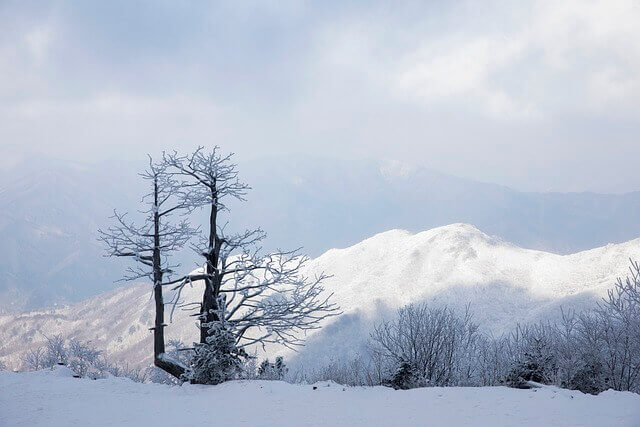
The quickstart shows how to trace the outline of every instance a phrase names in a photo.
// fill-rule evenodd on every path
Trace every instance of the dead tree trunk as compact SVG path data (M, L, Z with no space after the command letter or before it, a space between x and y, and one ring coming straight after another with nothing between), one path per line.
M154 335L154 365L177 378L181 378L185 372L185 368L181 365L172 361L165 357L165 349L164 328L165 328L163 291L162 286L164 272L162 267L162 263L160 247L161 243L160 234L160 230L159 193L158 183L157 178L154 178L154 204L153 215L154 227L153 266L154 288L155 312L155 321L153 329Z
M220 320L219 311L220 308L218 302L221 281L220 274L218 267L219 255L222 241L217 234L217 225L218 205L216 184L215 180L210 186L211 199L209 225L208 248L204 255L206 260L205 271L205 288L203 294L203 298L200 315L201 322L200 327L200 343L207 343L207 338L210 334L209 330L212 323Z

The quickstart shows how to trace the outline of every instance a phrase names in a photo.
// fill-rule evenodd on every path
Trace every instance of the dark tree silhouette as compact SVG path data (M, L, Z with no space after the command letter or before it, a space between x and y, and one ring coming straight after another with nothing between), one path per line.
M266 236L261 229L247 230L238 234L226 233L227 224L220 225L219 214L228 210L227 202L231 199L243 200L250 187L238 179L237 166L231 161L232 155L222 155L217 147L207 154L201 146L192 155L165 154L164 162L187 181L182 184L186 198L184 202L188 209L205 208L209 213L209 221L204 234L194 248L204 259L204 267L200 272L189 275L178 287L183 286L189 281L202 280L204 284L202 299L199 304L200 334L200 344L206 344L213 331L219 331L219 322L235 336L239 349L254 344L278 343L287 346L294 346L303 343L302 332L320 327L320 321L338 313L338 308L330 302L330 295L324 295L322 282L327 276L323 274L311 278L304 275L303 270L308 258L297 251L278 251L262 256L260 244Z
M149 182L152 190L143 197L142 201L145 206L143 213L145 217L142 225L137 225L128 219L127 214L122 214L115 211L113 217L115 224L104 231L99 229L100 239L107 246L107 256L131 258L135 262L134 266L128 268L122 280L126 281L145 279L152 281L155 304L154 343L154 365L179 378L185 373L186 367L178 361L166 355L164 334L165 322L165 305L162 287L181 280L164 282L165 278L171 275L178 266L169 264L168 258L170 254L182 248L196 232L184 218L175 224L170 221L170 215L189 209L185 202L184 189L178 181L174 179L164 163L155 163L149 156L149 168L140 176Z

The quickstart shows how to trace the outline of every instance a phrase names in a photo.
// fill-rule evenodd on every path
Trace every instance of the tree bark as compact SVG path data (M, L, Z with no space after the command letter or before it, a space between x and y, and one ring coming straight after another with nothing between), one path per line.
M206 268L207 279L205 279L205 286L200 315L200 343L207 343L207 338L210 334L209 330L211 323L220 320L218 313L218 297L220 285L220 279L218 269L218 258L220 250L221 242L217 234L217 218L218 208L217 191L215 185L211 187L211 207L209 223L209 244L206 256Z

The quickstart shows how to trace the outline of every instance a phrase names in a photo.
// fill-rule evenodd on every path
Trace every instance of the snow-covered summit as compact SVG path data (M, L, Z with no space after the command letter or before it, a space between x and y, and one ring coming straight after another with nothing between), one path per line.
M497 237L487 235L472 224L462 223L455 223L449 225L438 227L418 233L413 233L403 229L394 229L376 234L356 244L344 249L333 249L327 252L342 251L355 251L378 246L383 246L388 244L396 246L408 243L418 244L426 242L431 243L438 242L443 245L459 246L482 242L489 244L493 244L506 243Z
M414 234L401 230L393 230L376 235L348 248L331 250L314 260L313 265L317 270L323 268L336 276L329 287L340 298L344 298L343 307L357 306L361 309L376 298L395 299L393 306L399 306L456 287L481 287L501 284L520 289L540 298L560 298L584 291L599 293L608 288L616 277L626 273L629 258L640 254L640 239L621 244L607 246L567 256L520 248L493 236L489 236L472 225L458 223Z

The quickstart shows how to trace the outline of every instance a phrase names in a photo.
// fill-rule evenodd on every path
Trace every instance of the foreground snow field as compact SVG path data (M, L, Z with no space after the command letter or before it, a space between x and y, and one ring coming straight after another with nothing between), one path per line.
M295 385L274 381L236 381L217 386L192 386L173 387L156 384L139 384L126 379L113 378L97 381L73 378L65 367L51 371L20 373L0 372L0 426L145 426L214 425L279 426L325 425L338 426L515 426L640 426L640 396L632 393L608 391L596 396L551 387L534 390L518 390L501 387L473 388L433 388L399 391L381 387L366 388L341 386L333 383L311 385Z

